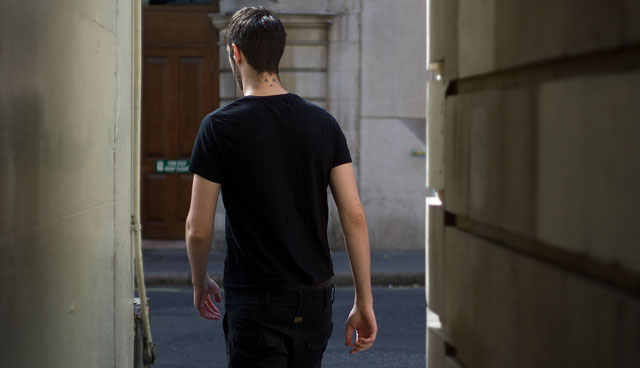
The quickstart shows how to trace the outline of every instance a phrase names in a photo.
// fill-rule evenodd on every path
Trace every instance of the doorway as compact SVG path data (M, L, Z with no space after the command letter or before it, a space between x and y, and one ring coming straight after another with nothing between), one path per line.
M167 239L183 239L186 218L191 194L192 176L187 170L193 144L203 117L219 105L218 84L218 35L208 16L218 11L217 2L209 5L148 5L143 7L142 16L143 53L142 58L142 82L141 213L144 238Z

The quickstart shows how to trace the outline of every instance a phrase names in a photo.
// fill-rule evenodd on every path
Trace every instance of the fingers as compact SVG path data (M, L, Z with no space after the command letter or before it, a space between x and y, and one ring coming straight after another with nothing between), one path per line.
M212 311L208 310L205 304L203 303L203 304L198 306L196 310L197 310L199 316L206 319L210 320L214 320L216 319L215 316Z
M221 316L220 314L212 311L203 306L197 310L200 317L210 320L219 320Z
M218 309L213 302L208 296L206 299L206 304L205 304L209 311L218 319L222 316L221 315Z
M359 331L348 325L346 335L345 345L351 347L350 354L352 354L369 349L375 341L375 336L362 337ZM353 335L355 331L355 343L353 340Z
M203 318L210 320L216 320L216 319L213 314L203 309L198 309L198 315Z
M356 342L352 345L352 349L350 350L350 354L354 354L358 352L367 350L372 347L372 346L375 341L375 336L365 337L357 336L359 335L357 331L356 332Z
M221 316L219 311L217 307L215 306L213 302L209 296L208 295L205 299L204 307L209 315L213 317L214 320L218 320Z
M345 346L349 346L352 345L354 328L347 324L346 327Z
M373 328L370 327L367 332L368 332L364 337L363 335L363 339L372 340L373 343L376 339L377 335L377 326L373 326Z
M222 300L220 292L220 288L214 280L210 279L209 280L209 285L208 285L210 294L213 294L214 300L217 302L221 304Z
M373 328L366 328L359 330L355 328L356 337L355 342L351 346L350 354L354 354L358 352L367 350L372 347L376 339L377 333L377 327L373 325Z
M222 317L218 309L213 303L208 294L204 293L200 295L195 294L196 300L196 310L199 316L206 319L211 320L218 320Z
M208 304L207 301L210 298L206 295L201 299L199 300L197 310L199 315L203 318L211 320L215 320L215 316L213 311Z
M377 325L373 311L372 306L359 308L354 306L347 320L347 330L346 345L351 347L350 354L352 354L369 349L375 342L377 334ZM355 331L355 341L352 340L353 331Z

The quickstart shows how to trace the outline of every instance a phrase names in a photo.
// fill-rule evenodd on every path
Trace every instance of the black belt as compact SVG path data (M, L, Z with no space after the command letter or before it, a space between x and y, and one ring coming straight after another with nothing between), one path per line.
M332 286L333 282L333 277L331 277L323 282L317 283L300 285L288 288L285 289L291 291L306 290L321 290L326 289Z
M329 286L324 288L315 288L291 290L264 290L248 289L250 290L234 289L225 291L227 300L232 303L245 303L250 302L271 304L269 303L303 303L303 304L328 301L333 302L335 297L335 287L330 283Z

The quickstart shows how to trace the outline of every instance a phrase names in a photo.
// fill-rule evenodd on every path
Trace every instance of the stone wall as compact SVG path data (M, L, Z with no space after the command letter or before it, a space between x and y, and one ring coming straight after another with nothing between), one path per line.
M425 151L425 79L424 60L425 11L423 2L411 0L391 1L363 1L361 30L362 40L360 91L361 101L359 109L361 118L359 175L363 201L369 222L371 241L374 249L422 249L424 245L424 229L425 161L423 156L412 156L413 151Z
M429 361L432 367L458 366L475 367L632 367L640 360L640 275L639 227L635 225L640 201L640 170L636 169L640 154L638 117L640 89L640 29L636 23L640 9L633 1L572 1L430 0L429 63L444 79L429 82L429 131L435 147L441 147L442 160L436 154L429 163L430 184L443 193L444 207L429 207L429 308L440 317L442 328L432 327L429 333Z
M261 5L275 10L283 20L289 36L281 68L281 74L285 88L325 108L336 117L345 133L354 161L361 197L368 219L372 248L377 249L421 249L424 245L424 222L425 166L424 157L411 153L425 150L425 113L424 58L425 4L419 0L386 1L332 0L305 2L291 0L261 1L225 0L220 3L220 14L213 17L214 24L221 29L230 13L244 6ZM238 95L228 66L227 53L221 51L221 103L226 103ZM335 208L331 200L329 228L330 246L336 250L345 246ZM222 221L216 221L216 232L223 232ZM222 219L222 209L218 208L217 218Z
M0 365L10 367L129 367L133 362L133 277L130 233L131 199L132 43L132 5L131 1L84 0L66 1L54 0L37 2L5 1L0 3L0 138L0 285Z

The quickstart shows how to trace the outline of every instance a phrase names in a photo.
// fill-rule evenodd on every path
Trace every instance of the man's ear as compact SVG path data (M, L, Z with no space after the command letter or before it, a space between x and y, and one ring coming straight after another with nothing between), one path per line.
M231 53L232 58L236 63L237 64L241 62L242 58L242 54L240 50L236 45L237 44L232 44L231 47L232 55Z

